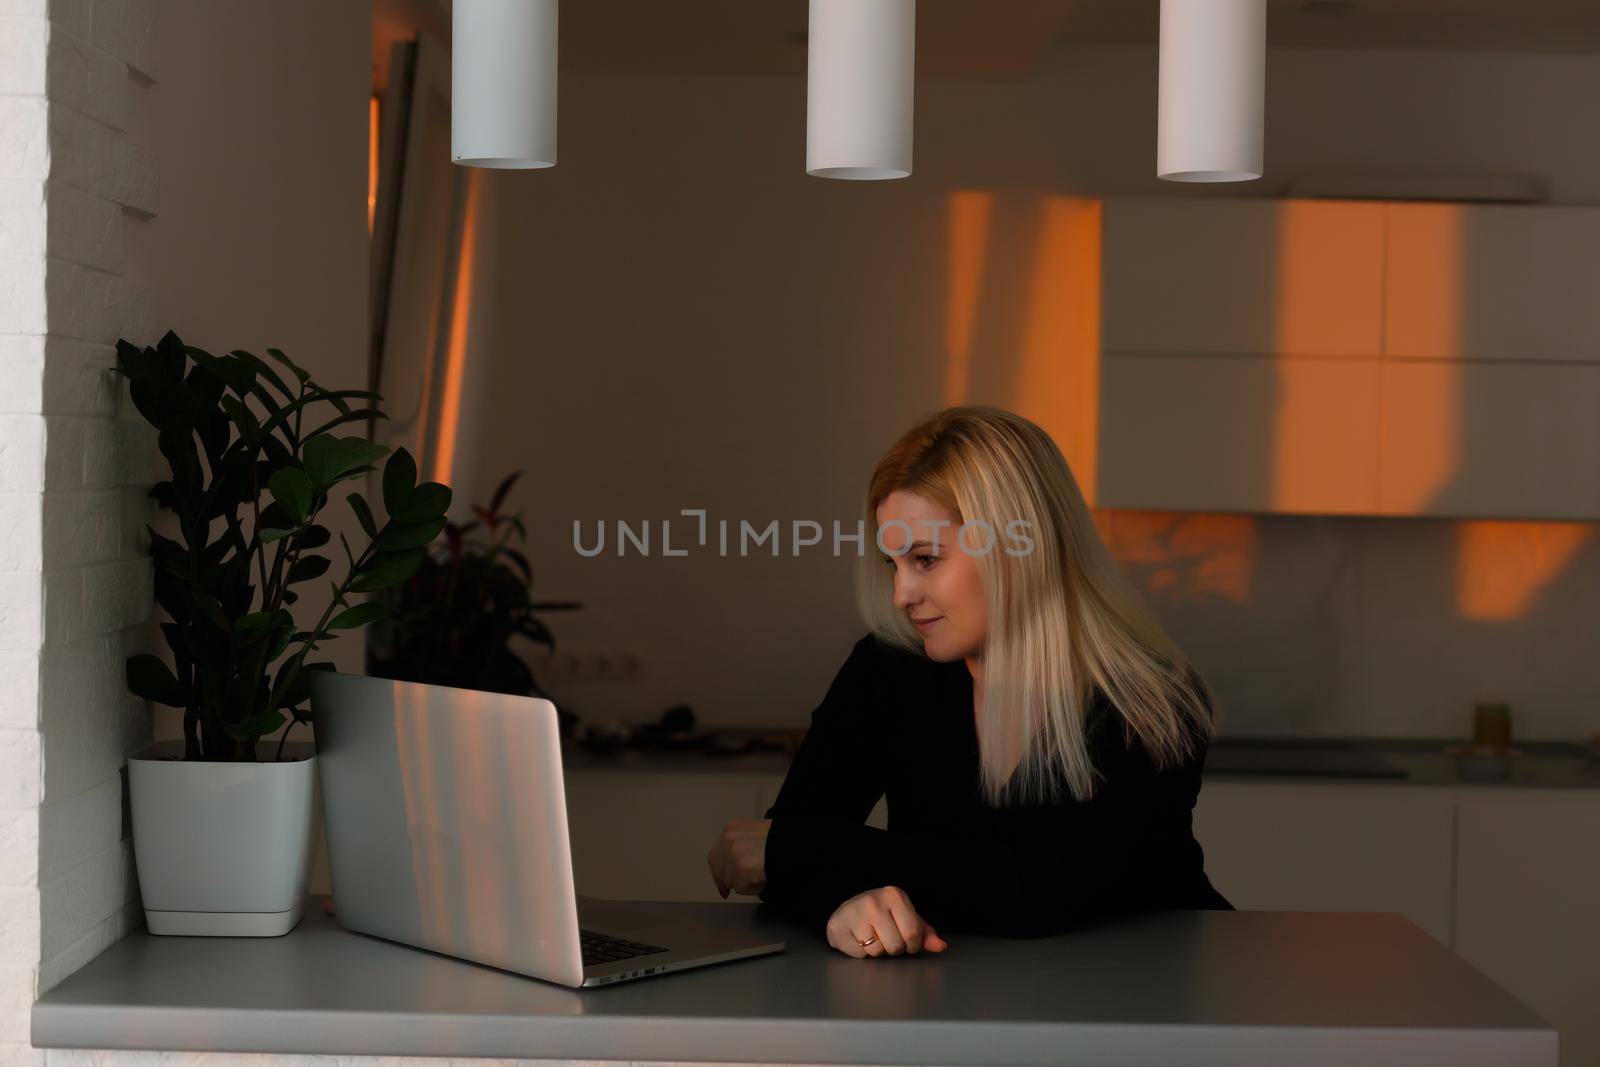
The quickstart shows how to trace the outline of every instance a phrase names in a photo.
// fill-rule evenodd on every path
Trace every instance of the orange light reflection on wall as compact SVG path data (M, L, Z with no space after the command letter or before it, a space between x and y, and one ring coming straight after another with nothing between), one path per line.
M1456 524L1455 584L1458 610L1465 618L1506 622L1524 617L1537 596L1552 582L1594 536L1595 527L1589 524L1550 522L1470 521Z
M1099 509L1094 511L1095 522L1114 557L1134 579L1151 592L1173 600L1194 600L1217 596L1236 604L1246 604L1253 596L1253 580L1259 553L1259 533L1256 519L1249 515L1172 513Z
M1038 424L1053 437L1068 463L1087 502L1094 503L1096 493L1100 364L1101 242L1102 213L1100 200L1068 197L1047 197L1040 204L1035 260L1027 284L1029 288L1027 311L1021 333L1015 382L1008 406Z
M986 191L959 191L950 194L948 207L949 237L946 312L946 370L943 402L948 406L964 403L969 399L971 350L993 216L994 194Z
M379 169L380 100L376 94L369 99L369 178L368 201L368 224L369 236L373 233Z
M463 380L467 356L468 330L471 312L478 228L480 185L477 172L470 169L466 175L468 185L463 217L455 290L451 308L451 320L440 402L438 440L434 455L433 480L450 485L458 437Z

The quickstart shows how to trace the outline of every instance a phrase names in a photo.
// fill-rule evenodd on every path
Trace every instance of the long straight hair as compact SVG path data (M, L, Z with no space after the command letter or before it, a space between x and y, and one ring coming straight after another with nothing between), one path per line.
M1141 743L1157 767L1172 767L1190 758L1214 734L1205 686L1113 559L1094 525L1076 481L1055 442L1034 423L1001 408L962 405L941 411L909 430L881 459L871 477L865 503L866 528L876 530L876 509L894 491L919 495L982 532L985 523L993 541L972 533L967 542L977 560L988 607L988 627L979 655L983 665L979 733L984 795L991 805L1058 800L1063 782L1077 801L1094 796L1098 777L1087 744L1087 716L1099 691L1120 718L1124 741ZM858 606L869 627L887 643L921 655L923 643L905 613L893 605L893 571L874 550L861 557L857 585ZM1021 537L1000 547L1000 532L1021 529L1032 544L1028 552Z

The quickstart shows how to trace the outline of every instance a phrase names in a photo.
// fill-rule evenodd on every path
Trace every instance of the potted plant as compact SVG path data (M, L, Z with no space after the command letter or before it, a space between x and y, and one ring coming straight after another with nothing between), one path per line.
M130 757L129 778L136 865L149 929L158 934L273 936L292 930L302 912L311 859L313 756L308 745L284 747L290 727L306 720L310 672L332 666L310 659L321 644L385 615L383 606L349 599L402 583L415 572L444 523L451 490L437 483L418 484L411 455L334 431L381 416L369 391L325 389L276 348L267 353L284 371L245 351L217 356L187 345L169 331L154 348L118 341L117 362L138 411L154 428L171 476L149 490L161 509L173 513L171 537L150 529L156 600L168 619L159 626L172 660L144 653L127 660L127 684L136 695L183 710L183 741L156 744ZM361 491L345 497L368 541L359 552L339 534L343 563L335 567L325 510L336 487L369 474L386 454L381 493L387 517L381 525ZM327 579L331 600L312 625L304 628L290 612L304 587ZM282 727L277 745L262 740Z
M444 536L410 577L381 594L393 613L376 627L368 647L368 672L382 677L496 692L547 697L529 665L512 646L518 638L553 649L556 639L537 613L576 610L583 605L570 601L536 601L532 598L533 570L525 554L511 543L527 536L521 516L504 512L505 500L521 472L513 472L496 487L488 504L472 506L474 518L464 523L445 522ZM561 710L563 732L570 731L571 713Z

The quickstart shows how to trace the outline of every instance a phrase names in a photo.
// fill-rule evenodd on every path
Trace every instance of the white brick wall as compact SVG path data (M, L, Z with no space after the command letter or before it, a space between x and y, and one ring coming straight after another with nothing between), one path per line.
M153 82L153 4L142 0L0 0L0 716L0 1063L44 1063L44 1053L28 1045L28 1015L34 998L120 938L140 919L131 844L124 836L122 769L127 754L149 736L148 710L125 692L122 675L126 648L148 642L151 574L139 533L150 509L141 492L155 477L149 442L134 434L112 367L115 339L155 340L147 289L125 255L130 230L155 217L157 189L151 151L133 132Z
M45 439L42 394L45 330L46 180L48 176L48 115L44 99L49 28L41 0L0 0L0 543L0 790L0 1064L37 1055L27 1047L29 1010L37 989L42 940L39 876L39 812L43 779L38 678L41 654L44 556L42 539Z
M127 647L144 644L152 611L151 568L137 532L151 510L139 494L154 476L139 447L132 461L117 447L128 440L118 381L109 371L117 338L154 342L155 328L144 279L129 268L125 252L130 227L143 227L155 216L157 189L151 151L133 131L149 106L153 7L149 0L50 0L46 81L50 163L45 186L46 223L45 292L47 323L40 405L45 431L41 519L43 622L38 684L42 765L38 881L40 906L39 991L51 986L119 939L140 919L131 842L124 837L122 770L127 754L149 739L148 709L124 690L123 665Z

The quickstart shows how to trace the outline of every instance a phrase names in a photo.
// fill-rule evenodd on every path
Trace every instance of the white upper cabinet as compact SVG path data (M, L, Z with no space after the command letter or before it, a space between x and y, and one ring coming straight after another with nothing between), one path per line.
M1385 318L1386 355L1399 358L1582 362L1600 363L1600 208L1443 204L1389 204L1386 241Z
M1265 359L1188 353L1184 355L1110 355L1104 362L1096 503L1102 507L1300 514L1372 514L1378 509L1379 363L1375 360L1313 359Z
M1380 350L1382 325L1383 204L1258 200L1113 198L1104 202L1102 346L1106 352L1214 353L1303 356L1376 356Z
M1107 507L1293 513L1590 520L1600 518L1600 208L1361 202L1124 198L1104 202L1102 235L1101 374L1096 504Z
M1372 514L1378 507L1379 357L1382 327L1383 205L1363 203L1204 199L1112 199L1104 207L1102 291L1102 387L1096 504L1109 507L1332 514Z
M1592 519L1600 517L1600 365L1389 360L1383 364L1382 439L1379 498L1381 514L1534 519Z

